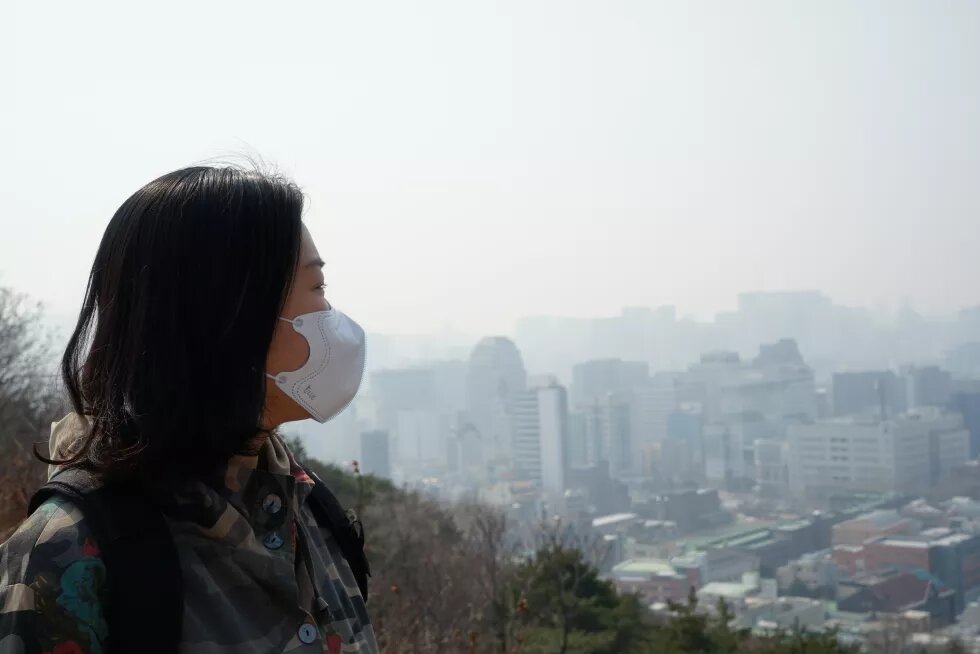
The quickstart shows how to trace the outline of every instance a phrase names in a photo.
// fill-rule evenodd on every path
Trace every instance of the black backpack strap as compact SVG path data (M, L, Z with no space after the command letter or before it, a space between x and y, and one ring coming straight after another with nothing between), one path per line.
M66 497L81 510L95 537L105 567L109 599L105 608L109 636L106 651L110 654L137 652L152 654L173 654L178 648L181 636L183 607L182 575L173 538L161 509L155 505L137 483L115 483L107 485L93 472L79 468L70 468L59 472L35 493L30 502L31 513L46 500L54 496Z
M368 578L371 574L370 566L364 550L364 538L363 525L353 510L345 510L337 499L320 478L309 468L303 468L315 483L309 499L314 516L319 524L330 529L331 533L352 571L363 599L367 603L368 595Z

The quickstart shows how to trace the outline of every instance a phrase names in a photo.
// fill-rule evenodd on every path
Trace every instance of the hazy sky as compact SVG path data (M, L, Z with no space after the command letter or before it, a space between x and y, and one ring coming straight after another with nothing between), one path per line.
M331 299L375 332L417 332L452 327L476 334L508 330L525 314L614 314L624 305L677 303L681 312L702 315L732 306L740 290L817 288L845 304L894 305L905 301L926 312L943 312L980 302L980 5L972 0L704 2L525 0L505 2L411 0L407 2L85 2L9 2L0 11L0 281L36 296L59 318L75 313L103 226L125 197L160 173L207 158L245 152L260 155L294 177L309 196L307 221L326 259Z

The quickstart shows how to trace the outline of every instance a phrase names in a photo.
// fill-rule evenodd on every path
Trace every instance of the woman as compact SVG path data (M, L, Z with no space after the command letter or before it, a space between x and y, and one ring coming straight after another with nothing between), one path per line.
M313 481L294 459L275 430L284 423L312 417L324 422L351 403L363 375L364 333L354 322L332 308L326 297L322 261L302 219L303 195L293 183L276 176L229 167L192 167L161 176L132 195L111 219L95 257L81 314L63 357L62 372L74 412L52 427L51 453L55 482L76 473L93 482L104 506L137 508L85 512L73 499L92 495L53 492L0 549L0 652L98 653L122 649L138 621L145 651L177 648L180 652L377 652L359 584L336 528L315 509ZM169 591L179 575L179 611L147 617ZM140 589L142 599L112 597L122 587ZM158 510L164 537L146 535ZM161 559L174 552L174 574ZM139 586L143 571L154 587Z

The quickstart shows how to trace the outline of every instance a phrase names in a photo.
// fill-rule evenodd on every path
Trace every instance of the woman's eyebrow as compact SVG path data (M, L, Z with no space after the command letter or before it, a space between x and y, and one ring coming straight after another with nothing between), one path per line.
M322 269L325 265L325 262L319 256L307 262L304 267L317 267Z

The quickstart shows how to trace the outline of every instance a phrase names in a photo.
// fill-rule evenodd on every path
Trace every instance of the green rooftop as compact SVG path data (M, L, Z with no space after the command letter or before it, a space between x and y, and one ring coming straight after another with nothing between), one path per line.
M721 546L728 545L724 541L743 537L754 532L767 531L773 523L768 521L760 520L747 520L743 519L726 526L704 531L697 534L683 539L685 543L695 549L699 549L711 546Z
M672 575L677 574L675 569L668 561L661 559L645 558L647 559L631 559L618 564L613 569L613 573L617 575L630 576Z

